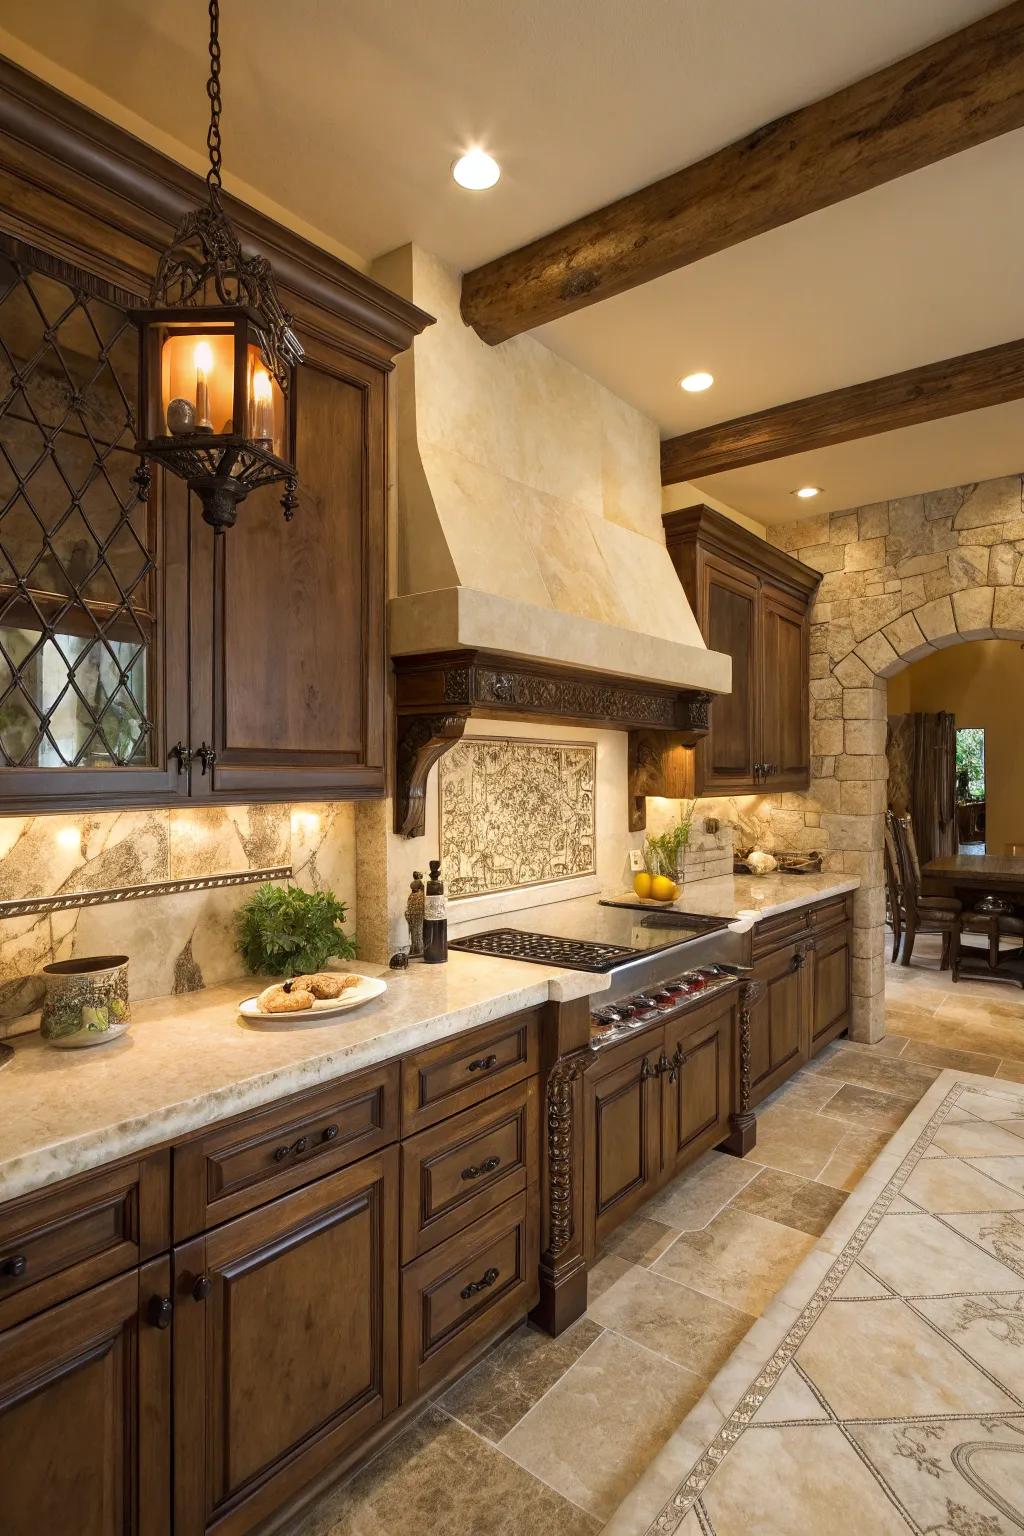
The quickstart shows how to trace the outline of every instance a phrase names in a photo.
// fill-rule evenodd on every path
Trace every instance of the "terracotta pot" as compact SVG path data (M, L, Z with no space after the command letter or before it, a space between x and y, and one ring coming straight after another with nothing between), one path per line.
M128 1029L131 1021L128 988L128 956L108 955L47 964L41 969L47 988L41 1016L41 1034L50 1044L62 1048L85 1047L118 1038Z

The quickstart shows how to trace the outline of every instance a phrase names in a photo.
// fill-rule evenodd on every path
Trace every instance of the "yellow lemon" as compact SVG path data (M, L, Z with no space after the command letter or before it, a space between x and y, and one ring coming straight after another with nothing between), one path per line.
M634 891L637 896L642 899L647 899L651 896L652 879L651 875L645 871L641 871L634 876L633 885Z
M674 900L678 893L678 887L671 879L662 875L656 875L651 881L651 889L650 893L654 900L666 902Z

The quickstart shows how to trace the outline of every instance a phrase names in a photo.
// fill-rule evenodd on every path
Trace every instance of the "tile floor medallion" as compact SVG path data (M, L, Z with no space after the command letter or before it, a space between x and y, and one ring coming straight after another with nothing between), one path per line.
M813 1536L821 1532L917 1533L921 1536L1009 1536L1024 1526L1024 1088L995 1078L944 1069L929 1089L604 1529L607 1536ZM654 1266L683 1275L707 1248L681 1238ZM845 1108L855 1119L864 1102L847 1094ZM774 1193L764 1209L778 1213L780 1196Z

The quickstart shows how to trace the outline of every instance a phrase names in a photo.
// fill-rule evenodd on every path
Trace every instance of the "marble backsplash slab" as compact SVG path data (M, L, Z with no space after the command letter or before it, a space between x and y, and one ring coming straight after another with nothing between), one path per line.
M129 893L114 902L0 919L0 1037L35 1027L43 989L38 972L45 963L99 953L128 953L130 960L129 985L134 999L194 991L238 975L242 967L234 945L235 914L252 892L249 884L131 898L130 889L168 880L186 880L291 867L293 880L305 890L330 889L349 906L348 931L355 926L355 807L350 801L318 804L180 808L57 816L0 817L0 902L113 890Z

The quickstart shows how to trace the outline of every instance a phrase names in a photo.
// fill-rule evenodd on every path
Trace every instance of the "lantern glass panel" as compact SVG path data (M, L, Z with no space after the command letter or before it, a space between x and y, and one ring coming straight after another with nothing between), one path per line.
M245 435L252 441L267 449L280 458L288 458L286 399L277 381L267 368L257 345L250 341L247 350L247 401L248 423Z
M158 421L151 423L152 436L182 435L196 430L225 434L236 431L234 403L236 333L232 325L198 327L192 324L160 325L160 392Z

